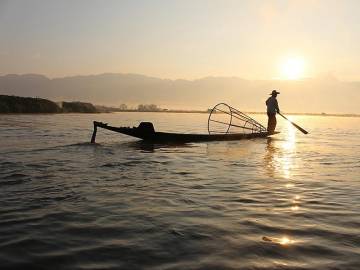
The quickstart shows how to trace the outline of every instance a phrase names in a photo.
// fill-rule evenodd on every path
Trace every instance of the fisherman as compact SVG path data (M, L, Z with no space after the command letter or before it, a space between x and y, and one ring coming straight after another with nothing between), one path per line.
M272 95L266 101L267 108L268 122L267 131L271 134L273 134L275 130L277 122L276 117L276 113L280 113L280 108L279 110L278 102L276 98L279 93L280 95L280 92L278 92L275 90L273 90L270 95Z

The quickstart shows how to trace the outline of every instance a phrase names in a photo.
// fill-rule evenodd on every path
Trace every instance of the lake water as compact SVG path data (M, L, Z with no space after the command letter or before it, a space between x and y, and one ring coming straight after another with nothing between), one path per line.
M227 142L194 143L178 145L145 144L126 136L99 129L95 146L89 144L93 119L117 126L133 126L144 120L153 122L157 130L165 131L205 133L207 126L207 114L147 113L114 113L107 114L11 115L0 115L0 269L244 269L360 269L360 118L308 116L288 116L294 121L309 131L309 135L303 135L278 116L278 129L281 133L270 138ZM266 123L266 115L253 115L261 123Z

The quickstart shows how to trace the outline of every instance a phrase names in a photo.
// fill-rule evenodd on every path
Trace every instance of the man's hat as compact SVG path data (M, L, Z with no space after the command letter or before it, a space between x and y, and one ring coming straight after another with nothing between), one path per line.
M279 94L281 93L279 92L278 92L275 90L273 90L270 95Z

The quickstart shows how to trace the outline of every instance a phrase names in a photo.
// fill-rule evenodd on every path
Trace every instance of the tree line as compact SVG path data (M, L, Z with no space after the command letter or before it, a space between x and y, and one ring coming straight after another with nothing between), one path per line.
M129 108L126 104L122 104L116 108L112 107L100 106L95 106L91 103L79 102L54 102L46 99L40 98L24 97L4 95L0 95L0 113L92 113L101 112L124 111L156 112L161 111L168 111L159 107L155 104L140 104L134 108Z
M76 102L66 102L56 103L47 99L26 97L11 96L5 95L0 95L0 113L69 113L73 112L88 113L96 113L97 111L96 107L92 103Z
M155 104L140 104L136 107L135 108L131 108L125 104L121 104L117 109L117 111L133 111L150 112L154 112L167 110L159 107Z

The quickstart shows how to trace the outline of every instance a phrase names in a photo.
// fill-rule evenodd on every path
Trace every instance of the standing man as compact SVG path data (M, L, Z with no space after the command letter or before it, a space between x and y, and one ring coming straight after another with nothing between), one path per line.
M279 110L278 102L276 98L279 93L280 95L280 92L278 92L275 90L273 90L270 97L266 100L267 109L268 121L267 132L268 130L269 134L273 134L275 130L277 122L276 117L276 113L280 113L280 108Z

